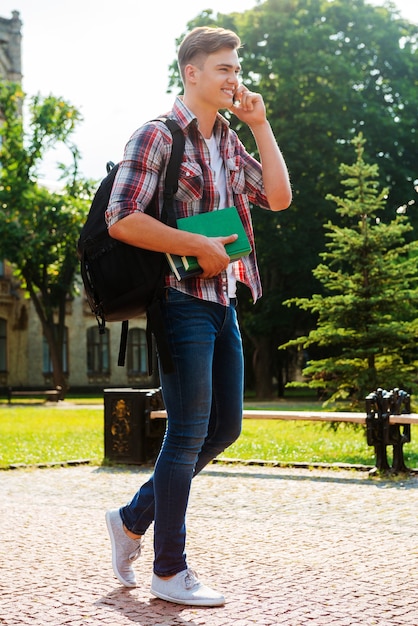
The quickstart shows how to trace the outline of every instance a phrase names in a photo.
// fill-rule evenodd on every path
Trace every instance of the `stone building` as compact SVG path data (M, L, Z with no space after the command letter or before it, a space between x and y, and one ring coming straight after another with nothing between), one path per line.
M99 334L98 325L88 306L80 280L79 296L68 302L66 316L66 336L63 351L64 367L70 390L96 391L108 387L146 387L155 386L157 379L148 377L145 319L141 318L130 322L125 367L119 367L117 363L120 337L120 323L109 324L104 335ZM13 276L12 268L6 260L0 260L0 387L26 388L31 389L50 387L53 381L48 347L43 335L40 321L30 300ZM0 78L16 82L22 82L21 52L21 32L22 24L18 11L13 11L11 19L0 17Z
M21 59L21 28L22 24L20 19L19 12L13 11L11 20L0 17L0 76L11 81L20 82L22 78Z
M10 385L10 375L16 384L19 370L27 370L27 343L28 311L27 304L17 282L13 279L11 266L5 261L0 260L0 386ZM21 56L21 24L19 13L14 11L11 19L0 17L0 77L7 80L18 82L22 81Z

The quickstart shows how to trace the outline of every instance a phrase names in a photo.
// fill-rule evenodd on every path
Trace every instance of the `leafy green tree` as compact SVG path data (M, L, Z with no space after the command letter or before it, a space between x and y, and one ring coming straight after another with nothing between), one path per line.
M282 303L290 297L306 297L315 292L317 285L312 273L325 246L323 225L331 215L330 204L324 200L327 193L337 193L339 186L339 165L344 159L346 146L361 130L367 138L368 156L379 165L379 182L388 188L388 198L383 212L390 219L398 207L416 199L414 185L418 170L418 146L416 106L416 78L418 74L418 27L401 19L392 3L379 7L357 0L267 0L248 11L226 15L206 11L188 24L188 29L205 24L219 25L237 31L244 44L241 50L244 83L250 88L263 94L271 124L288 164L293 187L293 205L286 211L272 216L254 208L253 214L258 256L264 289L263 298L253 306L246 290L240 290L240 311L247 358L258 397L273 395L272 377L277 377L281 389L288 378L288 354L276 351L278 345L312 327L315 321L310 312L288 310ZM257 154L251 131L231 116L231 123L250 150ZM412 240L418 227L418 213L409 215L413 229L407 234ZM179 85L178 69L172 65L171 86Z
M88 208L91 189L89 182L78 179L78 150L71 142L71 136L76 125L81 119L76 109L66 102L53 96L32 98L29 105L30 121L28 134L24 131L22 115L24 96L18 83L0 82L0 110L1 114L0 131L0 256L13 264L17 275L30 296L41 323L43 332L49 347L53 371L54 385L61 385L65 393L66 384L63 368L63 344L66 304L73 292L75 275L78 268L78 262L75 250L77 239ZM72 153L73 161L69 168L61 166L66 183L61 193L55 193L37 183L37 171L45 152L60 143L65 144Z
M325 226L327 240L326 251L320 254L323 261L312 272L324 289L324 294L318 293L309 298L295 298L288 301L305 310L311 311L317 318L316 328L307 335L287 342L282 348L297 346L309 352L314 345L326 356L322 358L310 358L303 372L309 387L319 389L328 396L330 401L349 400L355 403L365 399L367 394L379 387L391 389L395 387L410 388L416 385L418 358L416 346L418 330L416 315L418 303L418 268L417 264L418 242L407 243L406 238L412 227L405 215L399 214L392 220L385 222L384 211L387 200L388 188L378 189L378 165L368 165L364 159L364 139L360 133L353 141L357 156L354 165L341 164L340 170L345 191L344 198L330 194L326 197L338 206L336 210L342 221L341 226L329 221Z

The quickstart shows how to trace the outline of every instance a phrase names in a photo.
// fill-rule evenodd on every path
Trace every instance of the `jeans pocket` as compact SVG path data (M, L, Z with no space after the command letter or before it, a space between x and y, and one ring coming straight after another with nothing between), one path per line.
M165 302L169 304L190 304L196 302L198 299L188 294L186 294L178 290L171 287L167 288L166 293Z

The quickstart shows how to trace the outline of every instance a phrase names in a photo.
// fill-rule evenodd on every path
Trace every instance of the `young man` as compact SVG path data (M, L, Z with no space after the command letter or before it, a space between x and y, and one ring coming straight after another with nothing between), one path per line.
M112 237L136 246L157 251L196 257L203 271L200 276L178 282L172 273L167 276L165 300L161 304L175 371L168 374L160 371L162 389L167 415L167 431L152 475L126 506L107 512L106 519L112 545L112 564L116 576L125 587L137 586L132 562L139 556L144 533L154 521L154 562L151 593L165 600L184 604L214 606L224 604L224 596L202 584L187 564L185 553L185 517L192 478L240 435L243 394L243 354L235 307L236 281L242 281L250 288L254 301L262 294L255 253L249 203L276 211L287 208L291 201L291 190L286 166L267 119L262 97L240 84L239 39L235 33L223 29L200 27L187 34L179 49L178 61L184 86L184 96L177 98L169 116L176 120L185 134L185 149L175 201L176 217L181 217L236 205L253 249L249 256L230 264L224 246L235 239L236 235L212 238L180 231L144 213L156 191L161 208L164 174L171 148L171 135L162 122L149 122L135 132L128 143L114 186L107 213L109 231ZM217 111L227 108L250 127L258 147L261 164L249 155L225 119Z

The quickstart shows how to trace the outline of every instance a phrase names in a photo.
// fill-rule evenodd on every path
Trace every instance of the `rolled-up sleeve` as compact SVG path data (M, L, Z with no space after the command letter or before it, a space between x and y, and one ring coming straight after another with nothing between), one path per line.
M115 178L107 210L105 216L108 227L132 213L137 212L144 212L151 202L158 186L160 177L160 173L166 158L167 151L171 151L170 138L159 123L149 123L140 128L132 135L125 148L124 155Z

